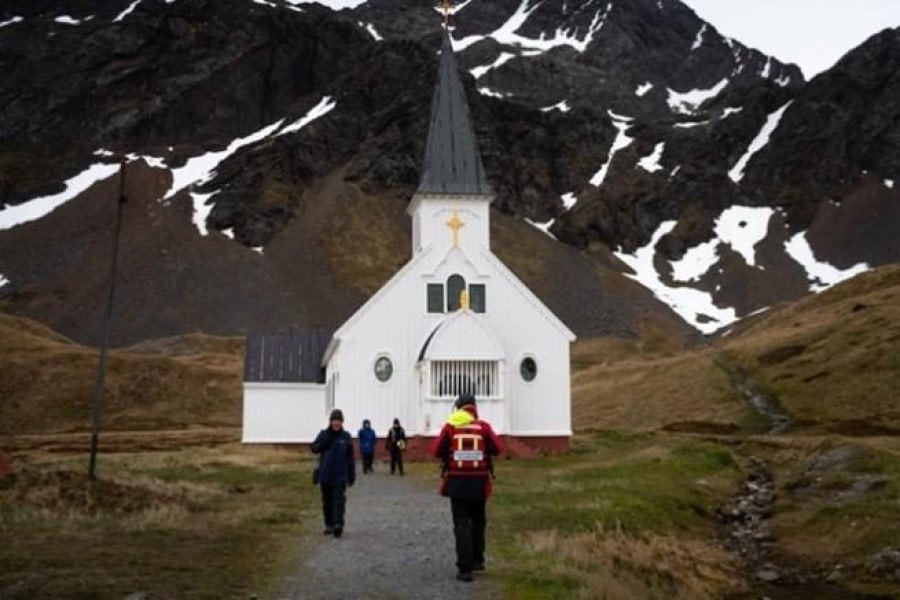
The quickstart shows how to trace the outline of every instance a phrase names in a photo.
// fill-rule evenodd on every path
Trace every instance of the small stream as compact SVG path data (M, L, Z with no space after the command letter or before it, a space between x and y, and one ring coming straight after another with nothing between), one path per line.
M783 432L793 424L793 419L785 413L776 399L764 391L752 380L747 372L739 366L731 372L735 378L735 384L736 388L750 406L759 414L766 418L769 422L768 434L775 434Z
M751 456L748 475L741 483L737 493L717 509L717 516L723 527L723 533L719 540L722 547L736 554L743 562L745 576L750 591L728 597L729 600L767 599L772 600L891 600L887 597L859 594L848 590L839 583L843 568L840 564L800 567L785 560L775 551L775 539L770 520L776 495L775 483L771 469L765 461Z

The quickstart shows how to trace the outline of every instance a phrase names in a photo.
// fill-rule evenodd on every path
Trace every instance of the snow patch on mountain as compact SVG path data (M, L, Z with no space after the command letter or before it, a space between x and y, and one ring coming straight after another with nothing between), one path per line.
M143 159L150 167L162 169L168 169L164 158L147 155L140 155L135 153L131 153L125 156L128 162L132 162Z
M84 20L76 19L68 15L63 15L55 18L54 21L61 24L72 25L80 25Z
M336 102L329 96L324 96L320 102L311 109L303 117L279 130L275 137L295 132L301 129L311 122L328 113L336 107Z
M710 240L688 249L682 258L676 261L671 261L673 280L680 282L688 282L697 280L707 273L719 260L719 247L724 244L741 255L749 266L756 266L755 246L765 238L774 209L767 207L752 207L736 205L725 209L717 218L714 225L714 237Z
M651 173L653 173L663 168L660 162L663 153L665 142L659 142L655 147L651 154L642 158L638 161L637 166Z
M768 56L765 64L760 76L765 79L769 78L771 70L772 57Z
M10 19L2 22L0 22L0 28L12 25L24 21L23 17L17 16L15 16Z
M675 123L673 126L676 128L690 128L707 125L710 121L695 121L691 122L685 122Z
M635 91L635 96L642 97L654 87L654 85L648 81L645 83L638 86Z
M704 23L699 30L693 43L691 49L693 51L701 47L703 43L703 37L708 25Z
M508 52L502 52L498 58L492 64L476 67L470 70L470 73L477 79L481 77L489 71L498 68L510 60L516 57L516 55Z
M548 112L554 110L558 110L564 113L570 111L571 109L566 100L564 100L552 106L550 106L539 109L543 112Z
M284 0L293 5L298 5L316 3L321 4L336 11L344 9L352 9L367 2L369 0Z
M173 182L165 199L169 199L184 188L201 185L211 180L219 164L243 147L257 142L274 134L277 136L298 131L314 120L331 111L337 105L329 96L325 96L300 119L282 128L284 118L245 137L233 140L225 150L209 152L203 155L190 158L184 166L172 170ZM216 192L202 194L189 190L194 206L193 221L201 234L205 236L208 232L205 223L207 217L212 207L206 205L206 201Z
M136 7L140 4L142 0L134 0L128 7L113 19L113 22L121 22L126 17L134 11Z
M888 179L884 179L883 182L886 187L890 189L893 189L894 185L894 180Z
M110 176L119 170L119 164L96 163L65 182L65 190L53 195L36 198L21 204L8 206L0 211L0 230L6 230L18 225L39 219L47 215L61 205L76 197L94 184Z
M743 154L728 173L729 177L736 183L740 183L744 175L744 171L750 159L760 150L767 145L771 135L776 130L781 119L785 111L790 105L792 101L789 101L768 116L766 122L756 136L751 142L745 153Z
M663 283L655 267L656 247L660 239L674 229L677 221L666 221L661 223L647 245L636 250L634 254L627 254L623 252L614 252L615 255L633 270L634 274L625 275L647 288L659 299L665 303L684 320L704 334L709 334L737 320L736 311L732 308L719 308L713 301L711 294L688 287L680 286L673 287Z
M575 194L570 192L562 195L561 198L563 202L565 211L569 211L574 207L578 201L578 199Z
M531 15L543 3L539 2L529 7L530 0L523 0L516 11L497 29L490 34L469 36L453 42L454 50L458 52L477 42L489 37L502 44L516 46L525 49L544 51L563 46L569 46L579 52L584 52L602 28L609 13L613 6L612 2L608 3L605 9L601 8L597 10L583 38L578 39L576 27L569 28L559 27L550 38L543 32L540 38L528 38L517 33Z
M192 204L193 208L192 221L202 236L208 236L208 229L206 225L207 218L213 207L212 203L207 205L207 201L217 192L206 193L204 194L191 192Z
M727 244L735 251L741 255L749 266L756 266L755 253L755 246L766 237L770 220L775 210L769 207L752 207L735 205L724 210L715 222L714 231L719 240Z
M720 120L724 119L728 117L733 114L740 113L743 109L743 107L726 107L720 117Z
M267 137L280 128L283 123L284 119L275 122L245 137L234 140L223 150L209 152L203 155L189 158L184 166L172 170L173 181L168 193L164 198L169 199L181 190L188 186L199 185L209 181L219 164L242 147L256 142Z
M697 280L707 273L710 268L719 260L718 249L721 242L717 237L689 249L678 261L669 261L672 268L672 279L678 282L688 282Z
M691 114L706 101L715 97L725 89L730 80L726 77L712 87L707 89L695 89L685 92L677 92L667 87L668 95L668 105L672 111L682 114Z
M375 41L383 41L383 37L378 33L373 24L369 23L364 23L360 21L358 25L364 29L372 36Z
M633 118L616 114L608 110L607 112L611 119L613 125L618 131L617 135L611 147L606 161L590 180L591 184L597 187L601 186L606 176L609 167L616 153L620 150L625 148L632 143L633 139L626 134Z
M868 263L858 263L846 269L841 270L829 264L816 259L813 251L809 244L804 231L796 234L784 244L786 252L799 264L805 269L810 284L809 289L813 292L821 292L838 283L870 269Z
M486 87L478 87L477 90L480 94L491 97L499 98L502 99L511 96L512 94L498 92Z
M10 283L10 280L2 274L0 274L0 289L1 289Z
M550 237L555 240L557 239L549 230L555 222L555 218L551 218L551 219L543 223L539 223L531 220L527 218L523 219L529 224L538 229Z

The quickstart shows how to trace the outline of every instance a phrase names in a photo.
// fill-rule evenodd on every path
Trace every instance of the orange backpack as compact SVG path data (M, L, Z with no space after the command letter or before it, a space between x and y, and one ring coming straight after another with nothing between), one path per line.
M471 424L457 427L453 426L447 458L447 467L450 474L483 475L489 474L490 467L489 463L490 458L487 452L483 427L478 421Z

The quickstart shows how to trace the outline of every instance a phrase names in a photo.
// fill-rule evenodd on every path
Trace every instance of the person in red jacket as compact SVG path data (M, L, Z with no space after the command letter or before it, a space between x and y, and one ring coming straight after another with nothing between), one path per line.
M462 394L455 403L456 411L451 415L430 447L431 454L442 461L443 471L441 494L450 498L453 519L458 571L457 580L468 582L473 580L473 571L484 571L484 559L486 519L485 514L486 500L492 495L492 458L502 452L502 444L489 423L479 419L475 398L472 394Z

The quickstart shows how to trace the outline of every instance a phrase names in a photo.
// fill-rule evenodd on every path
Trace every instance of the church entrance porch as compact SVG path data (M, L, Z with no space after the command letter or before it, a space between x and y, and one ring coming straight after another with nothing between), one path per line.
M461 394L471 394L476 397L480 417L489 422L499 434L507 433L508 427L508 412L503 393L503 377L502 360L426 360L419 363L422 402L420 407L422 428L426 435L436 435L449 415L454 411L454 403Z

